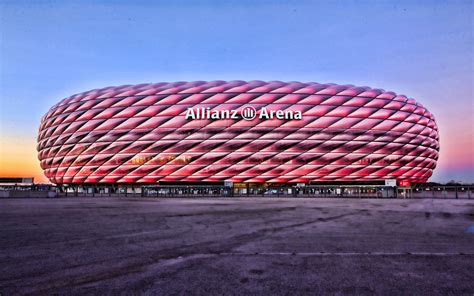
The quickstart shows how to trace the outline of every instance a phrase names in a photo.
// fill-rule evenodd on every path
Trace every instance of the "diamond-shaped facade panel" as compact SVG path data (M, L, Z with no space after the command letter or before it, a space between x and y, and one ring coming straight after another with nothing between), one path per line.
M185 182L253 182L298 183L314 181L363 181L391 179L425 182L431 175L438 159L439 143L437 127L433 115L413 99L379 89L346 85L290 82L236 81L198 81L131 85L98 89L74 95L59 102L43 117L39 131L38 144L39 159L46 176L54 183L154 183L162 181ZM255 119L243 118L244 106L255 110ZM194 119L186 115L190 109L200 113ZM206 116L206 112L219 114L220 118ZM300 118L289 116L299 112Z

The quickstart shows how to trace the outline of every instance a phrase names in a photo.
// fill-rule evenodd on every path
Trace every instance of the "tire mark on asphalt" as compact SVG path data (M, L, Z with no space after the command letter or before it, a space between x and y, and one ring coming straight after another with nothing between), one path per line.
M32 292L42 294L52 290L68 287L68 288L77 287L115 278L143 271L152 265L169 262L175 262L176 258L184 257L188 257L200 254L208 254L205 256L217 256L220 254L230 253L235 248L267 234L317 223L325 222L340 219L345 217L359 214L364 211L360 210L352 212L323 218L312 219L313 220L276 227L265 228L249 233L238 235L225 239L225 241L206 241L162 250L156 251L149 251L127 256L110 258L102 261L90 263L73 267L67 267L59 274L64 274L64 270L73 270L78 268L109 265L108 263L113 263L119 261L133 261L128 264L95 272L88 272L81 277L81 275L67 275L62 277L56 277L56 282L52 284L49 278L39 282L30 285L30 288L44 286L41 290L32 290ZM273 209L272 211L294 210L295 207ZM43 276L50 274L50 272L45 272Z

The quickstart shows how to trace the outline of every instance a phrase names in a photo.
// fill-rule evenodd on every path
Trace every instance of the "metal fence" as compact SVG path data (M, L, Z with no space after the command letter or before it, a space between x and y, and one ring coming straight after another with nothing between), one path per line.
M350 198L425 198L448 199L474 199L474 186L438 186L414 188L408 187L364 186L317 186L305 187L253 189L245 191L237 190L225 186L207 187L203 186L199 187L166 187L154 186L156 187L117 188L108 190L103 188L86 188L76 189L70 188L62 192L58 192L58 196L111 197L150 197L175 198L224 197L233 198L238 197L242 198L249 197L276 197L327 198L331 197Z
M0 188L0 197L118 197L180 198L219 197L229 198L262 197L272 197L277 198L281 197L322 198L421 198L448 199L474 199L474 186L442 186L406 187L368 186L336 186L327 185L323 186L292 187L280 188L252 188L244 190L222 186L166 186L122 187L90 186L64 187L60 188L56 187L43 188L33 187L13 188ZM53 194L44 194L48 192Z

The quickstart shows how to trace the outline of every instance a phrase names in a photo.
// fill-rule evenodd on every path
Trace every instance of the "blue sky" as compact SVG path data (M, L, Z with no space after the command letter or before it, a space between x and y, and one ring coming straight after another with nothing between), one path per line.
M474 181L474 74L473 34L474 14L473 1L188 1L30 1L0 1L0 119L1 157L6 157L14 149L17 157L36 158L35 147L27 147L23 153L14 147L27 145L36 136L41 116L58 100L75 93L103 86L149 82L188 80L253 80L311 81L361 85L387 89L415 98L436 115L441 137L441 153L438 167L431 181Z

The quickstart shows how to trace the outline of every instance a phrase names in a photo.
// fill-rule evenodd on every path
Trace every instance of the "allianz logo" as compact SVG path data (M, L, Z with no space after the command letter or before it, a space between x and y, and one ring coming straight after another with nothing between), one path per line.
M298 120L302 119L302 111L286 110L275 110L271 109L269 110L265 107L261 107L258 111L254 106L246 105L239 109L223 110L214 110L209 107L203 108L188 108L185 115L185 120L210 120L229 119L233 119L237 120L241 118L245 120L252 120L256 118L266 120L264 119Z

